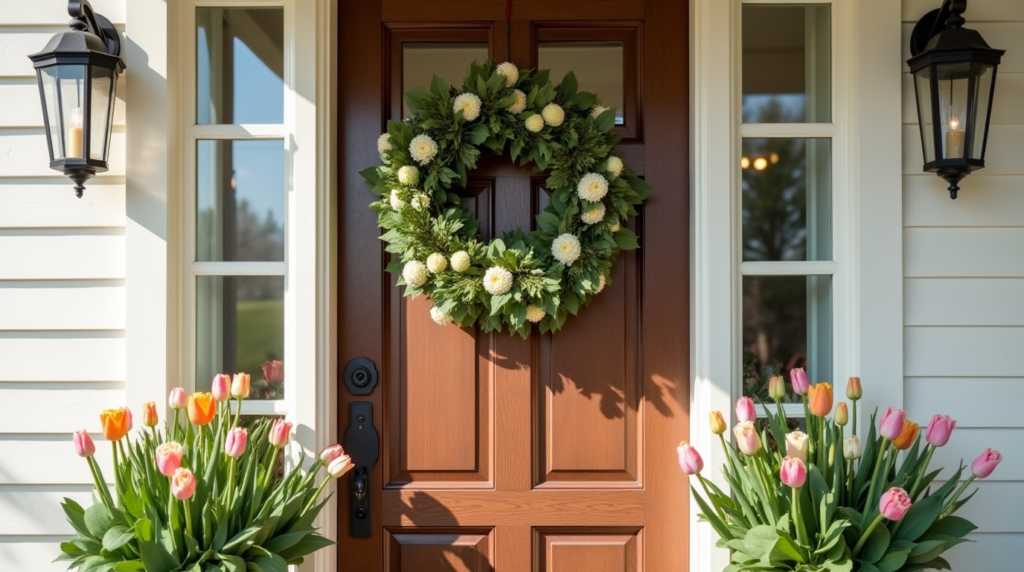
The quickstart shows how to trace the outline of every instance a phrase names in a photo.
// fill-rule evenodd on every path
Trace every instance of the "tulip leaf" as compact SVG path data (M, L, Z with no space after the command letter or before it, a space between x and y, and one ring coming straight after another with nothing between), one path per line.
M109 528L103 537L102 545L105 550L112 552L117 550L129 542L134 538L135 534L133 529L129 529L122 525L116 525Z
M222 548L221 552L232 555L244 553L251 545L251 539L257 535L260 530L259 526L253 525L241 531L237 534Z
M940 540L926 540L914 545L908 557L908 562L915 564L922 564L930 561L939 556L946 548L944 542Z
M142 560L131 560L129 561L124 561L114 565L113 570L115 572L148 572Z
M832 523L823 536L818 548L813 554L824 554L829 552L836 545L843 536L844 529L848 527L849 523L843 520L840 520Z
M83 536L92 536L86 524L84 516L86 511L73 500L65 497L64 501L61 505L67 517L69 522L76 531Z
M265 572L287 572L288 564L279 554L271 554L268 556L266 555L255 558L253 562Z
M333 546L335 542L318 534L314 534L307 537L298 543L280 553L279 556L289 563L293 563L297 560L322 548Z
M862 561L861 563L860 572L880 572L878 568L871 563Z
M802 550L798 548L794 542L784 536L780 536L771 548L767 556L770 562L776 562L795 561L801 563L806 563L807 559Z
M279 553L297 543L316 530L311 527L306 527L308 528L279 535L272 538L263 544L263 547L270 552Z
M95 538L102 539L113 523L113 517L103 504L95 504L85 511L84 516L84 521L90 535Z
M889 546L890 540L890 534L888 529L883 524L875 527L863 548L861 558L866 563L874 564L882 558Z
M880 572L895 572L901 568L906 562L911 549L908 545L900 548L895 548L896 544L901 541L896 541L886 553L876 564Z
M135 526L136 534L138 539L140 556L147 572L170 572L181 567L180 561L161 544L157 539L159 531L158 525L148 519L140 519Z
M961 517L953 516L947 516L935 522L927 531L928 536L939 535L943 535L956 538L962 538L977 528L973 523Z
M895 540L906 540L913 541L918 539L924 534L940 515L943 508L943 498L936 494L914 503L904 516Z
M767 525L759 525L750 529L745 537L732 540L727 543L728 546L749 555L754 558L759 560L771 552L779 537L778 533L773 526Z
M225 569L229 572L245 572L246 564L244 560L239 556L223 554L222 553L217 555Z

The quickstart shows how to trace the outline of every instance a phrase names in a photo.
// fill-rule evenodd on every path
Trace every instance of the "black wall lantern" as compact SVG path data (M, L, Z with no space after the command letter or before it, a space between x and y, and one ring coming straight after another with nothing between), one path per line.
M107 169L117 78L126 69L121 54L121 40L117 31L108 19L94 12L88 0L71 0L68 4L71 30L53 36L41 53L30 55L37 73L50 158L50 167L65 174L74 182L77 196L81 198L86 180Z
M963 15L967 6L967 0L945 0L940 8L925 15L916 25L911 36L911 58L907 62L913 75L923 150L925 172L935 172L949 183L950 198L956 199L960 181L974 170L983 168L997 69L1004 51L991 48L977 31L965 28Z

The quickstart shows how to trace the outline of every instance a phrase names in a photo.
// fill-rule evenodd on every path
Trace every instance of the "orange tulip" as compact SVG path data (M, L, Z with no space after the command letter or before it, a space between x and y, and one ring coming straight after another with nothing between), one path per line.
M826 382L822 382L815 385L810 386L808 392L808 400L810 410L814 416L824 417L831 413L833 404L833 394L831 385Z
M903 428L899 436L893 440L893 444L900 450L906 450L914 443L917 438L919 429L919 425L909 420L904 420Z
M200 426L204 426L210 423L214 418L216 411L216 402L212 393L206 392L196 392L188 397L187 408L188 419L194 424Z
M128 410L124 407L117 409L110 409L104 410L101 414L101 420L104 437L110 441L117 441L121 439L126 435L130 428L130 423Z

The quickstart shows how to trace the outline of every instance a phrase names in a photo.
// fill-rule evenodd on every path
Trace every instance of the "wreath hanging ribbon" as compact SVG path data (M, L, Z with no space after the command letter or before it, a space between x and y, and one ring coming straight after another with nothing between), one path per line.
M512 63L471 63L460 92L435 74L429 89L417 88L405 92L405 102L414 116L401 122L391 121L377 143L382 165L361 171L380 199L369 206L377 213L387 251L397 255L386 270L399 274L406 296L429 295L432 319L440 324L478 325L485 331L508 329L526 339L536 323L542 333L557 330L604 289L613 274L619 251L638 248L637 236L624 224L652 190L612 152L620 138L612 133L616 111L597 105L597 95L577 91L577 80L571 71L557 87L550 82L548 71L518 70ZM479 225L452 186L465 187L469 173L476 168L482 147L548 172L545 188L551 193L549 206L536 217L537 230L527 233L517 229L485 244L478 238Z

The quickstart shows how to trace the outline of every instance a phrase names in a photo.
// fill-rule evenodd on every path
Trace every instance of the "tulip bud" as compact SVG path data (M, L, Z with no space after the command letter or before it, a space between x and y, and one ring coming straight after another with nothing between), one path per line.
M703 461L697 450L684 440L677 448L678 463L685 474L690 475L698 474L703 468Z
M843 445L843 453L845 459L850 460L860 459L862 455L862 447L859 438L855 435L851 435L844 440Z
M230 392L231 378L225 374L217 374L213 379L211 387L211 392L217 402L223 402L231 398Z
M900 434L897 438L893 440L893 444L900 450L907 450L915 441L917 439L919 428L918 424L908 420L904 420L904 424Z
M905 415L904 411L893 407L888 407L879 422L879 434L886 439L893 440L900 436L903 430L903 423L905 419Z
M742 397L736 401L736 414L739 422L752 421L756 420L756 412L753 400L749 397Z
M808 435L798 430L786 434L786 456L797 459L806 462L808 450Z
M176 387L171 390L168 400L168 403L171 408L175 410L179 410L185 408L187 404L187 398L184 389L181 387Z
M173 473L171 488L173 496L180 500L187 500L193 496L197 482L192 472L186 468L179 468Z
M155 453L158 470L165 476L173 476L181 464L184 452L183 448L179 443L173 442L167 442L158 446Z
M158 415L155 402L148 402L143 405L143 421L144 425L151 428L157 426L158 422Z
M282 419L276 419L272 425L268 437L269 442L276 448L282 448L288 443L290 433L292 428L292 424Z
M849 400L856 401L861 399L863 393L862 390L861 381L859 377L849 377L846 393Z
M839 402L836 406L833 418L836 424L840 426L844 426L848 424L849 420L849 412L847 404L844 402Z
M328 465L336 459L346 455L341 444L334 444L324 449L319 456L319 459L324 466Z
M752 421L745 421L736 425L733 430L737 441L737 447L745 454L749 456L757 453L761 446L760 438L756 429Z
M786 456L782 461L780 468L780 480L787 486L794 489L802 487L806 480L806 468L804 462L800 459Z
M934 415L927 428L926 441L935 447L943 447L948 441L952 431L956 426L956 421L951 419L948 415Z
M86 458L91 457L95 452L95 446L86 429L74 431L73 442L76 453L81 457Z
M343 455L336 458L327 466L327 473L333 478L339 478L354 467L353 466L351 459L348 455Z
M770 377L769 384L769 397L777 402L782 400L786 394L786 390L784 378L780 375Z
M231 396L237 399L245 399L249 396L250 390L250 375L246 373L236 373L233 378L231 386Z
M262 368L265 380L269 383L281 383L283 380L283 362L280 360L272 360L262 363Z
M892 521L897 521L901 519L912 506L911 500L905 490L897 487L893 487L883 494L879 501L879 512L886 518Z
M793 368L790 372L790 379L794 392L799 395L804 395L807 393L810 386L808 378L804 369L802 368Z
M719 411L714 411L709 414L710 425L712 433L718 435L722 435L727 430L727 426L724 420L722 413Z
M825 417L832 411L833 399L832 386L826 382L822 382L809 387L808 396L809 407L812 414L819 417Z
M225 454L233 458L237 459L245 452L247 439L247 430L239 427L235 427L229 430L227 437L225 441L224 450Z
M987 477L993 472L996 467L1002 460L1002 455L996 451L990 448L986 448L984 452L973 462L971 466L972 474L977 478L983 479Z

